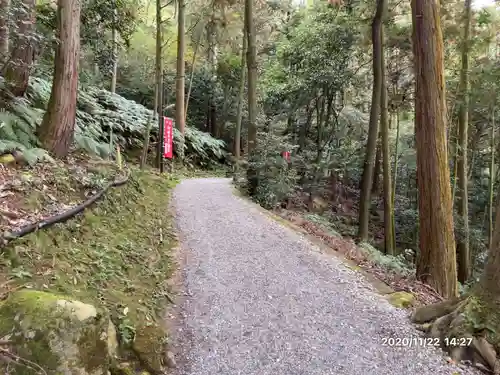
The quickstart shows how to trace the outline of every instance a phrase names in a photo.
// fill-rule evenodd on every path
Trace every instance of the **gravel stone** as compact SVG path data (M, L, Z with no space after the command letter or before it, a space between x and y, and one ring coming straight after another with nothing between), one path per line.
M450 365L445 359L445 355L440 349L420 346L404 347L383 346L383 338L415 338L421 336L408 320L408 312L391 306L360 274L348 268L337 258L323 253L301 235L277 223L244 199L234 196L230 179L184 179L175 190L173 203L175 208L183 258L181 273L185 289L180 308L181 317L173 336L173 346L177 353L178 367L174 372L179 375L328 375L397 375L406 374L425 375L480 374L474 369Z

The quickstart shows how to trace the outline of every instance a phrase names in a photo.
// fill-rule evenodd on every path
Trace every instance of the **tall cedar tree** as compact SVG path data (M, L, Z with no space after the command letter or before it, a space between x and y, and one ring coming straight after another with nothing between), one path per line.
M74 137L77 98L78 78L78 68L80 53L80 0L58 0L57 7L57 34L59 42L56 46L54 75L49 103L41 125L37 131L39 138L46 149L57 157L62 158L66 156L70 150Z
M182 143L177 151L177 153L182 162L184 155L183 156L184 145L183 141L185 132L185 56L185 4L184 0L178 0L178 27L177 50L176 95L176 109L175 116L176 126L182 136Z
M257 125L256 121L257 113L257 72L256 49L256 38L254 21L253 16L253 0L245 0L245 5L244 22L246 30L247 42L247 64L248 106L248 154L250 158L257 145ZM247 178L249 186L248 192L251 197L256 193L256 189L258 185L258 173L252 165L249 165L247 172Z
M162 46L163 42L162 23L162 16L161 12L163 7L161 0L156 0L156 46L155 69L155 75L157 94L156 102L157 106L155 109L158 115L158 125L159 133L157 145L156 162L157 167L162 173L164 168L163 157L163 135L164 131L163 120L163 73Z
M369 232L369 218L371 202L371 193L373 181L374 166L379 126L378 125L380 113L381 100L382 74L382 43L382 22L384 15L386 5L384 0L378 0L375 14L372 23L372 34L373 56L372 64L373 68L373 80L371 106L368 136L364 164L360 199L359 220L358 237L360 241L364 241L368 240Z
M118 60L118 33L116 28L117 18L117 14L116 1L113 1L113 15L112 38L112 67L111 76L110 91L114 94L116 91L117 78Z
M253 14L253 0L245 0L245 21L247 40L247 55L248 83L248 152L250 153L255 149L257 140L257 126L256 122L257 108L257 94L256 90L257 82L257 72L256 49L256 38Z
M241 127L242 123L244 92L246 77L246 60L247 40L246 29L244 26L242 33L243 37L241 53L241 63L240 76L238 96L238 102L236 123L234 141L233 149L233 153L236 159L237 166L240 158L241 150Z
M450 179L446 134L446 113L444 71L443 40L440 21L440 0L412 0L413 41L416 86L415 99L415 128L417 159L417 174L419 217L419 240L420 254L417 264L417 277L432 287L444 297L454 297L457 293L457 276Z
M215 14L215 9L213 9L210 21L208 22L206 27L207 43L207 60L210 67L210 74L212 83L216 81L217 68L216 43L216 37L217 26ZM215 102L214 93L215 86L212 84L208 93L207 118L208 131L215 137L218 137L219 129L217 121L217 110Z
M471 24L471 0L465 0L464 17L464 31L462 43L461 69L460 73L459 92L459 112L458 119L459 147L457 147L457 168L458 186L459 190L457 206L459 215L462 219L463 228L462 235L458 238L457 243L458 280L464 284L469 278L471 270L471 264L469 246L469 228L468 205L468 190L467 159L468 137L469 88L469 79L468 75L469 65L469 51Z
M35 30L36 15L35 10L35 0L23 0L14 5L12 8L15 17L16 27L16 41L10 45L11 50L11 54L4 69L4 76L7 83L7 87L10 93L17 97L23 96L28 86L29 79L33 62L34 52L34 43L33 34Z
M395 255L394 223L394 216L392 195L391 170L390 150L389 141L389 122L388 103L387 90L386 71L384 53L384 48L383 25L381 31L381 39L380 43L381 53L381 57L380 61L381 67L381 98L380 102L381 106L380 127L383 164L383 179L384 201L384 228L385 252L391 255ZM387 4L384 4L384 14L386 11ZM380 1L386 3L386 0L378 0Z
M9 56L9 22L10 0L0 0L0 73L3 69L5 64L8 60Z

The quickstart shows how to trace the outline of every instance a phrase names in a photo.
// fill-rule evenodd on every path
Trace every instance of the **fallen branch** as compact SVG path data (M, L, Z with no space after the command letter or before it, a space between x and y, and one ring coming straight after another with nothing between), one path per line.
M37 364L33 362L18 356L10 352L6 349L0 348L0 360L7 363L11 363L16 365L25 367L34 371L36 371L36 374L40 374L47 375L47 373L42 367Z
M0 239L0 250L6 247L6 245L15 239L19 238L43 228L51 226L57 223L61 223L69 219L82 212L103 196L109 188L114 187L121 186L127 183L131 173L129 171L126 176L120 179L117 179L109 183L100 191L79 205L49 218L27 225L16 231L12 232L6 232Z
M172 298L168 292L164 292L164 294L167 299L171 304L175 304L175 302L173 298Z
M19 219L19 214L18 214L14 212L9 211L5 209L0 208L0 215L8 219Z

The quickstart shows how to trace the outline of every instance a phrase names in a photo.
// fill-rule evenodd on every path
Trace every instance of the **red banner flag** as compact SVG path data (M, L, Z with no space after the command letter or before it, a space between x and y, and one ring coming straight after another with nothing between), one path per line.
M282 156L286 161L290 161L290 152L286 151L284 152L282 152Z
M173 120L172 118L164 117L164 130L163 128L164 134L164 157L167 158L171 159L173 156Z

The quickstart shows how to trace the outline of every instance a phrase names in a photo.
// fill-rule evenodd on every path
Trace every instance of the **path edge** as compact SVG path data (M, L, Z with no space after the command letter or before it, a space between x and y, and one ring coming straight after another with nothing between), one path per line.
M373 287L375 292L380 295L386 297L396 291L383 281L363 269L355 262L345 257L345 255L329 246L322 240L308 233L305 229L278 215L264 208L247 197L231 182L231 191L235 197L244 201L280 225L300 234L308 241L315 246L317 246L322 252L334 257L341 261L347 268L359 274Z
M168 340L167 351L173 355L175 364L169 368L168 374L173 375L182 374L189 369L189 356L193 342L192 341L192 333L188 328L186 321L187 317L185 309L191 297L188 289L187 282L186 267L190 254L190 250L187 245L177 220L178 212L175 200L175 193L182 181L174 188L167 210L171 213L173 221L172 229L174 229L176 240L176 245L171 252L174 268L171 276L168 280L169 289L173 294L174 303L167 304L164 310L163 316L168 335Z

